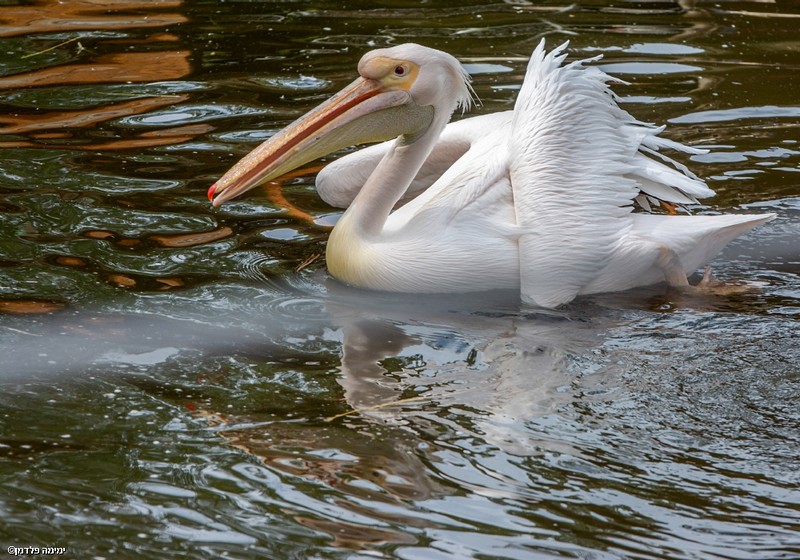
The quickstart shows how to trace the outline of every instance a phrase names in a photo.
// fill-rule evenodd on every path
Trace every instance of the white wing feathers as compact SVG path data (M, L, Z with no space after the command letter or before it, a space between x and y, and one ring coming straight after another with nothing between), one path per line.
M624 132L631 123L616 105L605 83L605 75L595 68L583 68L579 62L560 67L566 55L562 54L566 44L546 55L542 41L532 54L524 82L515 105L510 143L510 173L517 223L524 233L520 238L520 275L523 300L545 307L553 307L569 301L609 262L620 237L631 224L625 217L631 210L627 207L637 194L636 182L627 176L636 169L630 160L637 152L636 135Z
M506 125L510 118L509 112L487 114L448 124L437 143L412 182L403 198L404 202L413 198L430 187L462 157L481 136L475 135L473 131L477 128L484 130L495 130ZM335 160L320 171L316 180L317 189L322 199L330 205L343 208L348 207L379 162L388 152L395 141L391 140L364 148Z
M703 182L684 167L657 151L663 148L702 153L657 136L664 129L642 123L620 108L606 82L612 79L598 68L583 66L588 61L579 61L563 66L565 43L546 55L543 40L534 51L513 113L511 137L509 141L510 173L517 223L523 233L520 239L520 272L522 297L525 301L547 307L553 307L571 300L607 266L620 242L633 226L631 212L634 199L647 206L648 197L687 205L714 193ZM654 155L670 165L652 159L644 154Z

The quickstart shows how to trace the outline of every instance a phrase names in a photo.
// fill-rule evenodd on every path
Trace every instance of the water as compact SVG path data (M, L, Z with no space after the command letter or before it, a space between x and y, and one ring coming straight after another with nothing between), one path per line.
M41 1L33 7L10 1L0 6L0 345L0 545L64 547L73 558L585 558L795 558L800 556L800 337L798 330L800 279L799 8L789 3L746 2L404 3L383 4L214 2L116 2L113 6ZM455 53L472 73L483 113L507 109L513 102L528 54L544 35L551 47L569 38L572 58L603 54L602 67L629 83L614 85L626 108L643 120L668 124L668 137L711 150L686 162L718 192L702 212L777 212L780 218L732 244L714 264L717 275L758 283L756 292L717 298L690 297L658 287L581 299L554 313L521 308L514 293L437 297L382 296L345 288L327 278L321 253L337 212L317 199L311 173L262 189L213 211L205 197L207 187L255 144L353 79L356 60L366 49L412 40Z

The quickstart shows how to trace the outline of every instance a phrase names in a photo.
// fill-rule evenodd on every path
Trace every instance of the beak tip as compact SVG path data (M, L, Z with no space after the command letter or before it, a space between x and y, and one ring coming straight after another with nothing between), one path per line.
M213 200L217 186L217 182L211 185L211 186L208 190L207 195L208 199L213 202Z

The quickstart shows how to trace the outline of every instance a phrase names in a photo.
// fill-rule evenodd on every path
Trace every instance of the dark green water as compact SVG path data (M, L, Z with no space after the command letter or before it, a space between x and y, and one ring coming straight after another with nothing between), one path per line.
M395 558L406 559L653 558L787 559L800 557L800 39L800 5L790 2L417 2L369 3L117 1L109 4L41 1L0 4L0 546L65 547L68 558ZM667 136L711 151L684 161L717 191L703 212L777 212L780 218L732 244L714 264L718 276L758 282L760 291L724 298L687 298L661 287L587 298L551 314L520 307L513 293L442 297L380 296L344 288L326 277L323 246L338 212L317 199L312 176L299 177L212 210L205 196L208 186L257 143L352 80L360 54L371 48L413 40L455 54L472 73L483 113L511 108L528 54L543 36L551 47L569 39L572 59L604 54L602 67L629 83L614 86L626 109L643 120L668 124Z

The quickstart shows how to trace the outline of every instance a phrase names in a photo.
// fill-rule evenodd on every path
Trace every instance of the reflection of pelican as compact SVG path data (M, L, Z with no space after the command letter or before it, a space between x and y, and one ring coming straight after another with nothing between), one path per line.
M468 77L454 57L413 43L367 53L359 62L360 79L259 146L224 175L208 192L215 206L320 156L350 145L397 138L338 160L317 176L318 190L327 202L348 207L331 234L326 251L331 275L353 285L382 290L409 292L454 292L519 287L524 300L549 308L569 301L579 294L615 291L666 280L673 285L687 285L686 275L709 260L730 240L773 216L769 215L674 216L631 213L635 198L646 207L648 199L687 204L714 193L688 171L656 152L661 148L689 149L656 135L662 130L638 122L617 106L606 84L609 76L580 62L561 67L563 46L546 56L542 44L534 51L513 112L481 116L445 126L454 110L470 106ZM399 199L417 194L414 199L392 212Z

